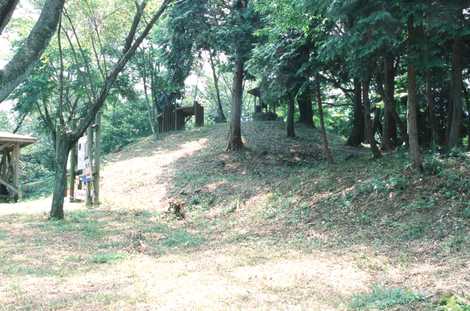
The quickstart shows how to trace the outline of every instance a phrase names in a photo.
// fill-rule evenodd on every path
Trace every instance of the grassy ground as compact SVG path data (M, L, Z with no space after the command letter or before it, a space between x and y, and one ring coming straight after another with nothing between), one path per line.
M460 153L445 158L427 157L425 175L416 175L408 168L405 155L398 152L378 161L370 161L367 151L344 147L340 139L331 136L337 165L323 163L317 130L299 129L299 139L285 140L282 124L269 123L245 124L247 150L236 155L224 153L225 127L219 126L164 136L158 143L146 139L108 158L103 174L103 203L99 208L87 209L79 204L67 206L67 220L63 222L46 221L47 200L0 207L0 310L136 310L463 310L467 310L470 290L470 163L468 155Z

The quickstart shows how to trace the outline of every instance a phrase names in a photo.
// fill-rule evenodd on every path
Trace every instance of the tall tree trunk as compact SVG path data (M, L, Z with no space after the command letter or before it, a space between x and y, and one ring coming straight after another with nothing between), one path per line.
M393 57L387 54L384 59L384 71L385 75L384 84L384 118L383 141L383 146L386 151L391 151L395 149L397 140L397 125L394 117L396 113L395 108L395 101L394 97L395 91L395 74L394 61Z
M315 127L313 119L313 111L311 93L310 91L304 91L302 95L298 97L299 117L299 123L301 123L309 127L315 128L313 127Z
M143 84L145 99L145 101L147 109L147 113L150 127L151 127L152 134L156 137L157 134L156 117L154 106L150 97L148 90L147 80L146 75L146 71L143 75Z
M426 94L427 110L430 129L430 142L431 146L435 146L438 142L438 136L439 138L438 131L438 126L437 121L434 110L434 101L432 91L432 78L431 71L428 69L426 72L425 81L426 79Z
M414 63L414 59L408 59L408 90L407 119L410 157L411 157L413 167L418 170L423 170L423 161L420 149L418 135L418 129L417 114L418 110L417 97L417 80L416 69ZM408 48L411 52L416 39L415 36L415 30L413 17L409 17L408 22L408 26L409 44ZM411 54L409 57L413 57Z
M352 130L347 142L347 145L352 146L360 146L363 141L364 143L364 133L365 135L364 126L364 115L362 101L362 96L361 85L360 81L356 80L354 82L354 102L352 126Z
M231 118L227 151L235 151L239 150L243 148L243 144L241 134L241 113L243 97L243 90L244 68L244 63L241 58L241 56L238 56L235 62L235 71L233 79L232 90L233 88L232 97L232 105Z
M463 42L461 38L457 37L454 40L452 51L452 64L451 87L451 104L452 106L449 125L449 132L448 145L449 149L461 145L461 132L463 120L463 94L462 89L463 73L462 75L463 67Z
M319 78L317 75L316 92L318 110L320 121L321 132L323 143L323 147L325 156L330 163L334 163L334 159L333 157L330 149L325 125L323 109L323 104L321 92L321 87Z
M88 165L87 172L85 173L89 174L89 178L92 179L93 177L94 164L93 166L94 159L93 161L94 152L93 151L94 145L93 141L94 141L93 135L94 137L94 132L92 126L90 126L87 131L87 147ZM90 180L87 181L86 198L86 206L89 207L93 205L93 192L92 190L93 182Z
M76 174L77 163L78 161L77 146L78 145L74 144L71 150L70 162L71 161L70 165L70 169L69 176L70 177L69 182L69 201L71 202L75 202Z
M464 101L466 102L468 111L470 112L470 101L469 94L467 90L467 87L464 83L462 87L464 93L465 99ZM467 148L470 152L470 118L467 118L467 131L468 143Z
M371 118L371 114L369 94L370 84L370 79L368 78L362 82L362 92L364 108L364 118L366 137L367 141L370 145L372 153L375 158L379 158L382 156L380 151L377 146L375 139L373 124Z
M296 136L295 133L294 117L295 109L295 100L293 96L289 96L288 99L288 107L286 128L287 132L287 137L293 138Z
M67 180L66 182L67 175L66 177L67 163L69 154L72 144L70 138L62 134L56 134L55 155L55 161L56 167L54 183L54 188L51 211L50 212L50 219L64 219L64 211L63 207L64 203L64 195L66 190Z
M101 167L101 123L102 114L103 113L99 112L96 117L95 136L94 160L93 181L94 201L94 205L100 205L100 189L101 171L100 173Z
M214 57L212 51L209 51L209 57L211 68L216 95L217 105L217 115L216 122L219 123L224 123L226 122L226 118L223 109L222 105L220 89L219 84L219 79L217 75L216 67L214 61Z

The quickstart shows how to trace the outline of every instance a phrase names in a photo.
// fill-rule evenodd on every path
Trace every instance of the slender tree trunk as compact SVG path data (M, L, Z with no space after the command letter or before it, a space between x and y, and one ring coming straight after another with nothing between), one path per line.
M294 96L289 96L288 101L287 123L286 130L287 128L287 137L293 138L296 136L295 133L294 117L295 109L295 101L293 97Z
M94 159L93 181L94 201L94 205L100 205L100 182L101 176L100 172L101 166L101 122L102 114L103 113L99 112L96 117L95 138Z
M226 122L226 118L223 109L222 105L220 89L219 84L219 77L218 79L216 68L213 57L214 57L211 51L209 51L209 57L213 79L215 89L216 93L217 107L217 117L216 122L219 123L224 123Z
M232 109L228 143L227 150L230 151L237 151L243 148L243 144L241 134L241 113L243 97L243 90L244 68L244 63L239 55L235 63L235 73L233 78L232 93Z
M364 126L364 115L362 101L362 95L361 84L358 80L354 80L354 102L352 128L351 133L347 141L347 145L352 146L360 146L363 141L364 143L364 133L365 135Z
M395 101L394 97L395 91L395 75L394 60L392 56L386 55L384 59L384 71L385 75L384 84L384 117L383 140L383 146L386 151L391 151L395 149L397 140L397 125L395 121Z
M421 171L423 168L423 162L419 144L417 114L418 110L417 99L417 79L416 70L413 59L409 59L408 64L408 93L407 122L410 157L414 168ZM409 17L408 21L409 47L410 52L414 43L415 45L415 30L413 17Z
M452 62L451 89L451 104L452 106L449 125L449 132L448 145L449 149L461 145L461 132L463 120L463 95L462 89L463 73L462 75L463 67L463 42L461 38L455 38L453 43Z
M438 142L438 126L436 118L434 111L434 101L432 91L432 80L431 71L427 69L425 78L426 82L426 97L428 117L430 128L430 142L431 146L435 146Z
M323 143L324 154L327 159L329 163L334 163L334 159L333 157L330 149L325 125L323 109L323 105L321 91L320 81L318 76L317 75L316 92L317 102L318 108L318 112L320 120L320 126Z
M376 143L374 136L374 131L373 124L371 118L371 114L369 94L370 84L370 80L369 78L362 81L362 90L364 109L364 118L366 137L367 141L370 145L374 158L379 158L382 156L380 151Z
M50 212L50 219L64 219L64 211L63 207L64 203L64 196L66 189L67 182L66 180L67 176L66 175L68 156L72 145L71 141L68 137L63 135L57 134L56 137L55 156L56 172L55 170L54 188L51 211Z
M152 105L150 97L148 90L147 81L147 77L146 79L145 74L144 72L143 79L143 83L145 99L147 109L147 113L150 127L153 135L156 136L157 131L156 122L156 118L154 106Z
M315 127L313 119L313 110L312 103L311 92L307 91L303 91L305 92L302 95L298 97L299 117L299 123L301 123L309 127L315 128L313 127Z
M93 177L93 167L94 169L93 160L93 154L94 156L93 147L94 135L92 126L90 126L87 131L87 145L88 165L89 165L87 173L88 173L91 180ZM86 206L90 207L91 206L93 205L93 194L92 187L93 183L90 179L87 183L86 196Z
M70 169L69 176L70 177L69 182L69 198L70 202L75 202L75 195L76 181L75 183L76 177L76 170L78 159L77 149L77 145L73 144L71 151L70 161L71 161L70 165Z
M469 94L467 90L467 88L465 84L464 83L462 87L465 97L465 101L467 104L467 108L470 113L470 101ZM470 118L468 118L467 121L467 131L468 143L467 148L470 152Z

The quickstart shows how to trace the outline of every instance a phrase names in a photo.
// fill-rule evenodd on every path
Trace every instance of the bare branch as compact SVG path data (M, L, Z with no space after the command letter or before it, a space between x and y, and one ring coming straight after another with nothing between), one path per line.
M153 16L149 23L140 35L121 57L117 64L115 64L104 83L97 99L91 104L87 114L81 121L73 137L76 140L83 135L87 128L91 125L94 120L96 115L104 104L105 101L115 81L128 62L135 53L137 49L150 32L153 27L163 14L167 8L174 0L164 0L157 12ZM132 30L127 37L128 38L132 36ZM135 15L139 15L138 11Z

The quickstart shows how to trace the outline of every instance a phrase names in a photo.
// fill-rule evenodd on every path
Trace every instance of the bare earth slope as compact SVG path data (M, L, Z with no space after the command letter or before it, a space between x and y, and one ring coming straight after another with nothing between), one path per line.
M317 130L300 128L297 140L285 139L282 123L245 123L244 130L248 150L234 155L224 152L226 133L225 125L166 135L156 142L148 138L108 157L103 173L103 205L94 209L86 209L81 204L69 205L66 222L48 222L45 215L47 200L0 208L0 310L290 310L433 310L448 297L463 305L470 292L470 254L469 157L464 154L444 159L427 159L428 174L416 176L407 168L405 157L399 153L371 163L367 151L347 148L339 138L331 137L338 164L329 167L322 160Z

